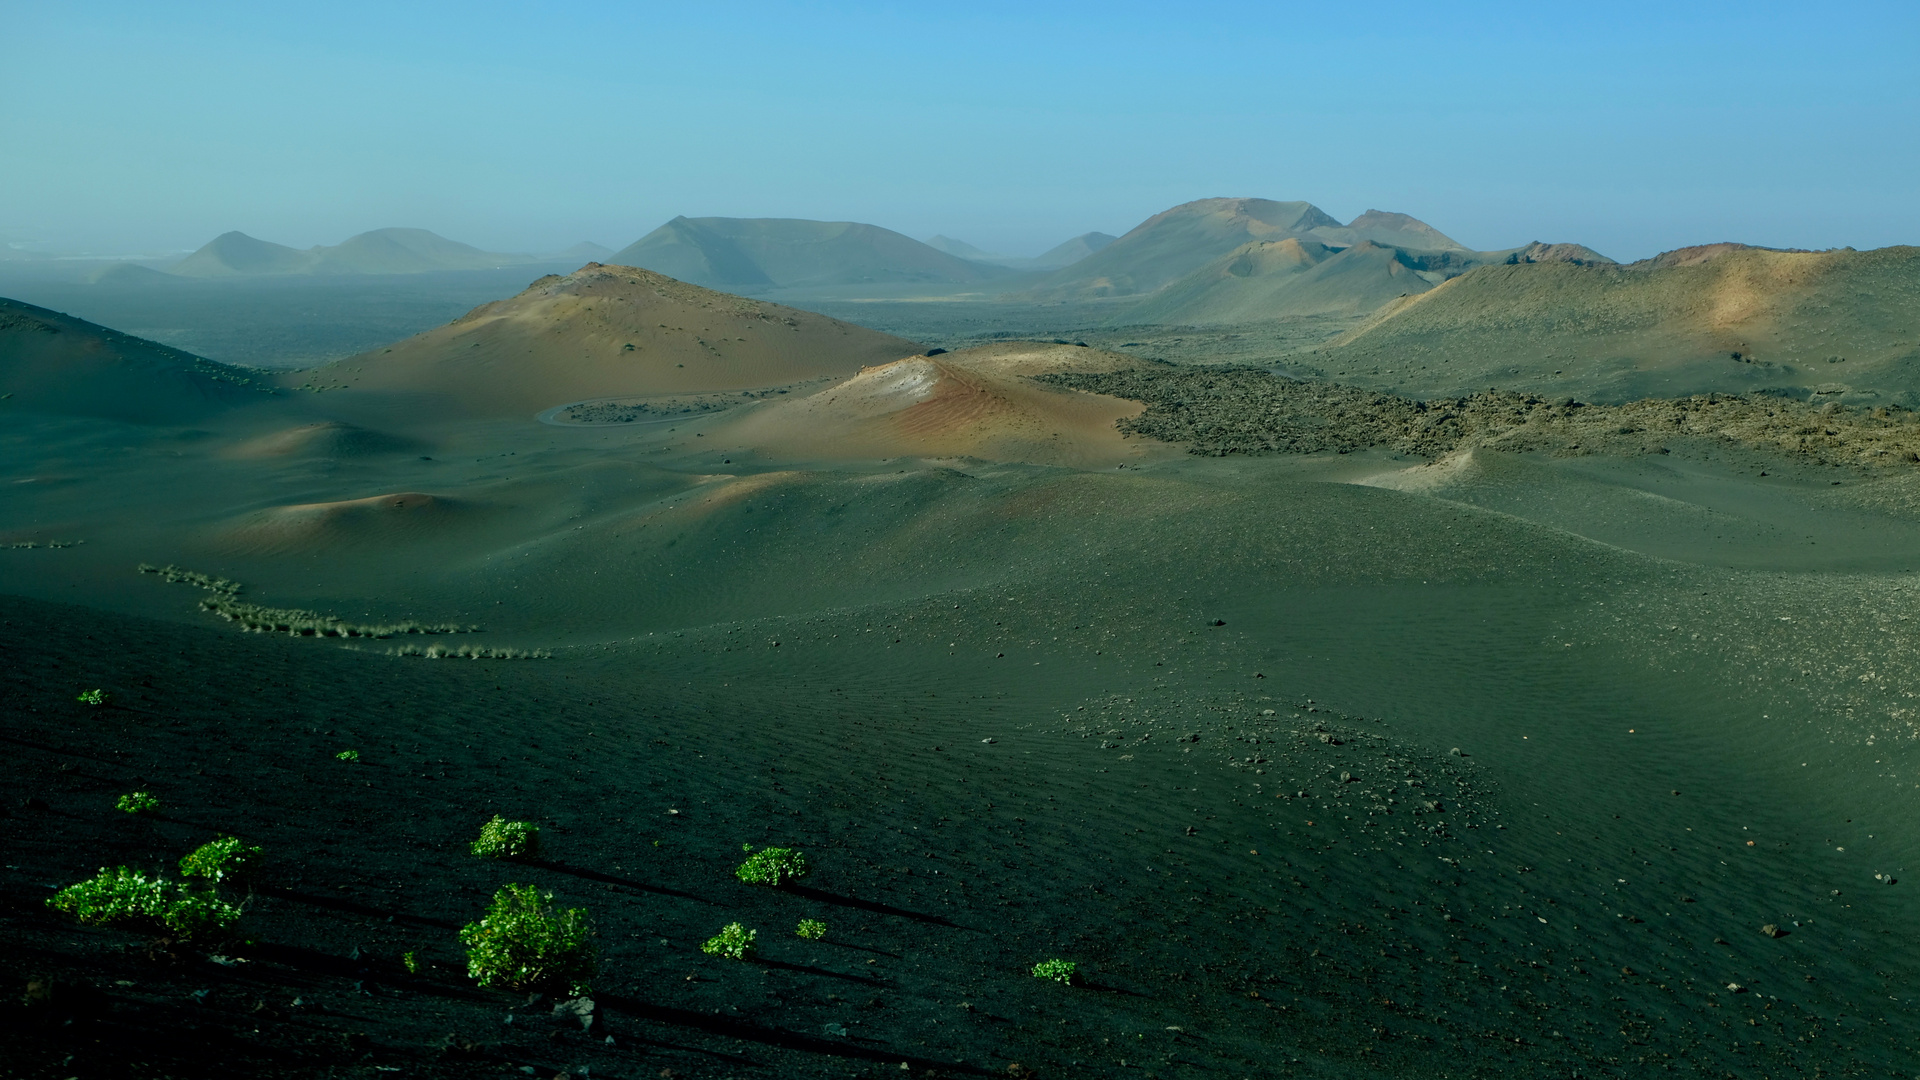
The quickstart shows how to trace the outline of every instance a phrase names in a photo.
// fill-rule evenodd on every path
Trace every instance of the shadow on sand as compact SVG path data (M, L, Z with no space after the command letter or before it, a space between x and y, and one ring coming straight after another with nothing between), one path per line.
M768 1027L734 1018L651 1004L618 995L596 994L596 1001L610 1009L635 1018L701 1031L711 1035L736 1039L782 1049L889 1064L903 1062L910 1064L915 1072L933 1070L974 1075L990 1075L989 1070L976 1066L942 1062L878 1048L870 1048Z
M662 886L650 884L551 861L535 859L523 860L528 865L584 879L655 894L691 900L710 905L714 902L704 897Z
M801 885L789 884L782 888L791 894L825 903L854 908L874 913L899 917L956 929L968 929L943 917L911 911L872 901L836 895Z
M253 892L262 896L374 918L389 918L395 921L453 931L459 930L457 924L443 920L414 915L389 908L377 908L342 899L301 892L278 886L263 885L254 887Z

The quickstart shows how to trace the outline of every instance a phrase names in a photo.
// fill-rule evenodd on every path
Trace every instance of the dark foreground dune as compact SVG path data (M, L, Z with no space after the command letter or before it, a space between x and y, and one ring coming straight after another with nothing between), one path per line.
M1908 1058L1914 1035L1899 976L1915 967L1906 867L1904 679L1913 659L1880 636L1899 608L1885 578L1751 574L1661 563L1454 503L1347 485L1242 475L1230 488L1176 475L953 480L925 471L890 481L867 501L907 501L982 551L965 584L874 563L838 605L795 605L762 577L750 602L714 571L740 556L710 543L654 571L693 578L683 610L734 610L713 623L680 618L535 662L445 662L386 655L393 645L257 636L14 599L4 614L9 761L6 978L55 980L54 1002L5 1008L20 1075L321 1075L345 1071L730 1076L1006 1075L1014 1062L1049 1076L1638 1076L1655 1067L1696 1075L1878 1074ZM266 848L239 940L168 949L137 933L74 928L39 905L54 887L116 863L159 867L222 831ZM549 1002L471 986L453 935L506 880L528 880L593 913L604 958L593 1031L552 1024ZM740 499L678 528L683 542L769 530L789 544L817 509ZM464 845L493 812L542 822L550 862L526 867L475 861ZM803 891L758 891L731 879L743 843L800 845L818 867ZM762 930L761 958L743 964L701 956L697 943L734 920ZM838 540L874 551L894 544L876 504ZM1043 984L1025 969L1052 955L1080 961L1085 986ZM156 819L115 812L113 798L138 787L162 798ZM826 920L824 943L791 936L798 918ZM93 685L117 695L101 710L72 701ZM183 612L195 592L153 581ZM1865 653L1882 683L1856 686Z
M1165 379L1098 349L1010 345L910 360L827 385L800 378L859 358L825 345L785 368L768 349L760 385L629 386L596 411L507 364L488 408L421 411L364 390L261 394L168 424L18 408L0 429L1 808L0 1076L744 1076L1543 1077L1888 1075L1914 1061L1918 916L1906 898L1915 853L1912 595L1920 588L1920 484L1906 412L1830 410L1754 397L1593 408L1498 394L1432 408L1349 388L1227 372ZM264 848L233 934L190 941L71 924L44 901L106 865L160 869L222 832ZM530 882L591 913L603 961L587 1029L545 999L474 986L455 935L507 881ZM762 890L734 880L743 845L800 846L816 868L799 889ZM542 825L544 862L480 862L465 847L493 813ZM698 945L733 921L761 931L757 958L710 958ZM1028 973L1050 957L1081 965L1071 988ZM156 816L115 809L135 789L159 797ZM824 941L796 937L800 918L826 921Z

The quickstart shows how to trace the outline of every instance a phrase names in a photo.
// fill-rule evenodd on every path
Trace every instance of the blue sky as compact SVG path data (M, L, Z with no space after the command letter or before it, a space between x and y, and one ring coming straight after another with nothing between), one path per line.
M1167 205L1215 194L1310 200L1343 220L1372 207L1410 212L1476 248L1577 240L1621 259L1718 239L1807 247L1920 243L1920 5L1909 3L971 3L966 5L826 3L139 4L0 0L0 233L80 248L193 247L227 228L302 247L385 225L415 225L491 249L543 250L587 238L619 248L677 213L865 220L921 237L944 232L990 249L1026 255L1091 228L1119 234Z

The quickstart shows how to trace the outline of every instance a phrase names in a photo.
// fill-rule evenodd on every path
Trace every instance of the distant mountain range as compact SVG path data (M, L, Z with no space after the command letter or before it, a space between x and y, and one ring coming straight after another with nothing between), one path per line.
M1182 204L1152 217L1103 249L1047 276L1015 298L1044 302L1099 301L1126 303L1108 319L1111 323L1189 325L1231 324L1305 315L1364 315L1407 295L1416 295L1482 264L1527 261L1612 262L1584 246L1533 244L1525 248L1491 252L1474 251L1426 223L1403 213L1369 210L1345 224L1309 203L1246 198L1210 198Z
M92 281L137 288L180 278L215 279L299 275L394 275L545 264L569 269L592 262L640 267L706 288L756 296L813 297L961 296L1046 304L1092 304L1102 309L1091 320L1108 324L1221 325L1314 315L1362 316L1484 265L1541 262L1612 265L1604 256L1577 244L1536 244L1502 251L1476 251L1408 214L1371 209L1344 223L1309 202L1208 197L1157 213L1118 238L1097 231L1076 236L1035 257L1004 256L945 235L923 241L868 223L777 218L676 217L617 252L587 241L547 255L486 252L421 229L388 228L362 233L334 246L297 249L229 231L166 270L170 278L128 264L101 268Z
M1215 198L1186 203L1155 215L1119 238L1095 231L1074 238L1033 259L999 255L953 237L937 235L924 242L870 224L793 219L675 218L612 256L610 262L647 268L704 287L765 296L786 291L832 292L916 285L923 294L964 294L1037 303L1097 303L1110 306L1110 323L1224 324L1312 314L1363 315L1485 263L1513 260L1609 261L1582 246L1537 244L1511 251L1476 252L1424 222L1403 213L1369 210L1345 224L1311 204L1248 198Z
M1354 231L1309 203L1246 198L1210 198L1182 204L1154 215L1103 249L1057 272L1026 292L1027 298L1038 300L1081 300L1144 295L1160 289L1247 244L1296 238L1352 244ZM1401 235L1402 246L1433 246L1429 234L1455 249L1460 246L1422 224L1419 231Z
M700 286L745 295L803 297L963 296L1037 303L1092 303L1107 309L1097 320L1113 324L1221 325L1309 315L1362 316L1404 296L1416 295L1479 265L1564 260L1584 266L1611 262L1579 244L1541 244L1495 252L1475 251L1410 214L1370 209L1345 224L1308 202L1211 197L1182 204L1154 215L1120 237L1089 231L1032 258L1001 255L941 234L924 242L868 223L778 218L676 217L617 252L588 241L545 255L489 252L420 229L386 228L360 234L337 245L298 249L229 231L165 271L174 278L212 279L299 275L386 275L598 262L640 267ZM152 286L169 279L130 264L95 270L92 281L126 287Z
M384 228L356 235L338 245L298 249L257 239L237 231L220 235L166 271L179 277L220 278L290 275L360 275L409 274L455 270L481 270L535 264L596 261L612 254L606 247L585 241L561 252L544 255L487 252L422 229Z

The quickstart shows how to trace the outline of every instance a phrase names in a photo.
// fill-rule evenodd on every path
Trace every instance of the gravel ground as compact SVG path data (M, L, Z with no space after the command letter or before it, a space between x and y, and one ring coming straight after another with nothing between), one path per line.
M1097 374L1060 374L1041 377L1049 383L1146 402L1146 412L1121 424L1122 431L1187 446L1196 455L1342 453L1378 447L1433 460L1467 447L1572 454L1664 454L1673 442L1710 442L1784 454L1822 465L1845 465L1877 470L1907 468L1920 461L1920 413L1896 407L1854 407L1764 395L1705 395L1604 406L1521 393L1491 391L1458 398L1422 401L1329 382L1294 380L1257 369L1196 370L1170 367Z

